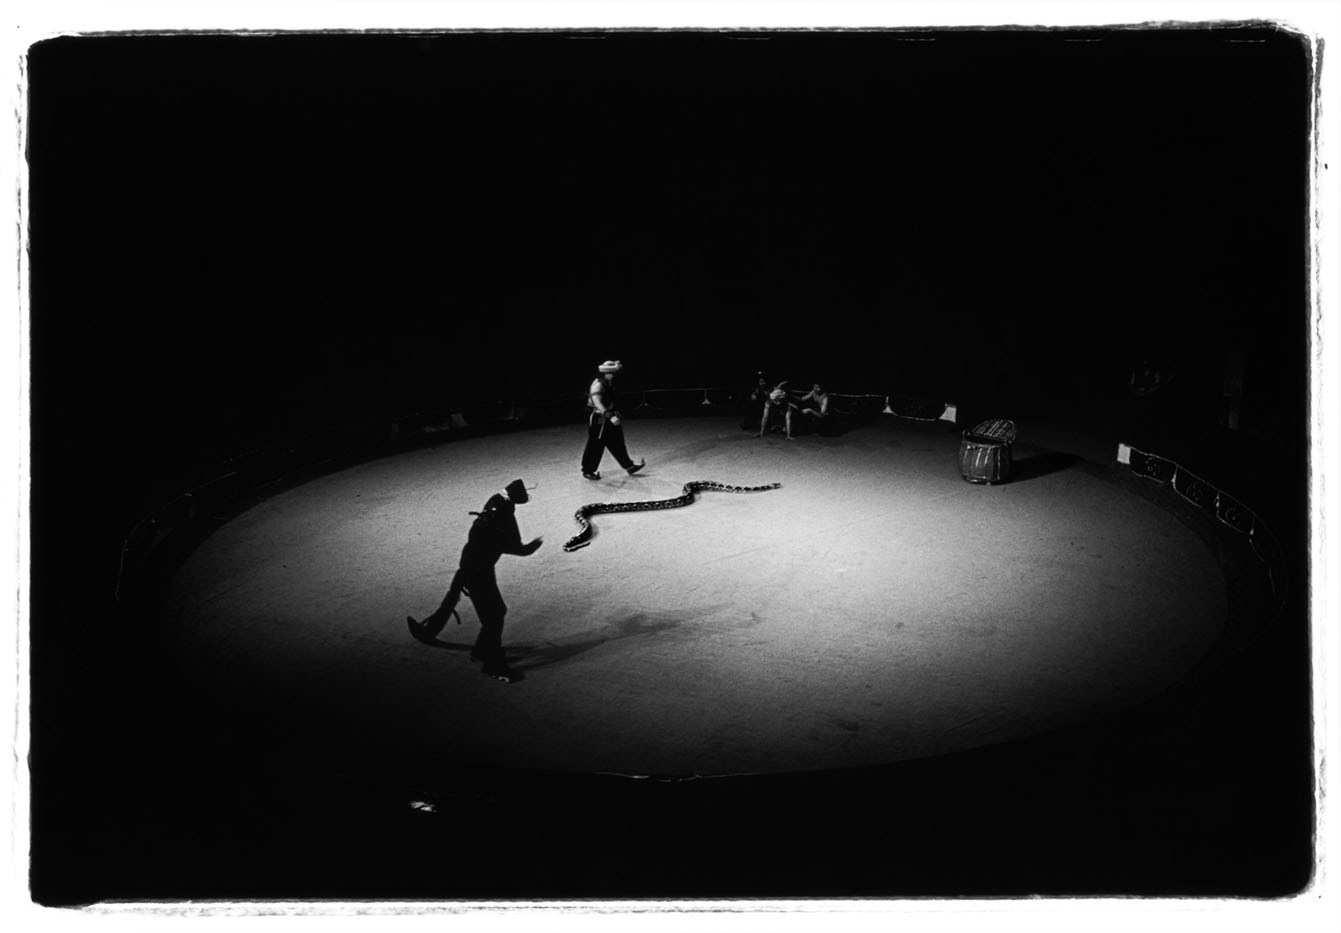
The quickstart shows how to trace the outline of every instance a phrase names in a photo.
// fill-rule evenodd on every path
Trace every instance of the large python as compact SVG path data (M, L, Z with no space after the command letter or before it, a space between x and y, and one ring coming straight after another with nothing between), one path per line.
M707 490L741 493L765 491L781 487L780 483L755 486L730 485L711 481L692 481L684 484L682 496L668 499L639 501L624 503L593 503L585 505L575 513L575 520L581 527L581 531L568 540L563 546L564 551L571 552L589 545L593 531L588 517L596 514L667 509L681 507L691 504L697 492Z

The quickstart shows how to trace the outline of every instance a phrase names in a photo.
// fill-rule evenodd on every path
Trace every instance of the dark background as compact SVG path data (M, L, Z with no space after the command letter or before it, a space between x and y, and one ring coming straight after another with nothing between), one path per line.
M1270 27L1041 31L100 36L48 40L29 52L35 891L52 902L157 894L381 895L468 896L496 890L484 870L456 892L382 862L248 864L322 833L279 817L289 772L261 777L216 759L219 787L249 786L252 797L207 817L273 844L179 840L157 736L143 721L161 707L143 620L109 600L126 531L183 481L242 451L321 427L504 399L579 398L595 362L623 358L628 389L743 384L761 366L775 378L822 379L835 391L945 399L972 413L1111 419L1199 468L1269 515L1305 573L1310 59L1304 41ZM1036 809L1003 827L1018 800L988 795L940 827L921 823L915 846L895 843L888 811L819 816L814 789L786 788L804 845L850 853L805 878L766 858L749 871L718 846L719 874L668 853L659 873L614 878L594 892L535 855L537 840L590 836L593 853L632 824L595 802L580 830L552 820L518 841L537 861L517 873L514 894L654 894L1191 893L1279 894L1303 884L1310 856L1306 607L1294 604L1267 678L1280 689L1250 717L1279 744L1257 751L1199 694L1195 714L1164 715L1136 775L1117 776L1096 745L1055 753L1084 770L1022 793L1035 804L1101 777L1106 808L1078 795L1069 802L1104 828L1063 856L1056 836L1072 820ZM1174 376L1155 408L1133 421L1128 376L1143 355ZM155 760L114 782L101 782L119 740ZM685 796L627 801L656 835ZM405 845L365 796L362 833L393 849ZM1241 420L1227 423L1225 384L1242 361ZM139 861L112 856L130 823L144 827ZM749 852L789 851L758 837L772 823L760 810ZM93 778L88 814L61 805ZM475 827L509 859L504 832ZM742 812L725 796L699 813ZM140 802L133 818L111 816L128 797ZM1186 782L1171 790L1154 775L1163 769ZM1224 740L1212 753L1188 735ZM168 837L192 857L167 857Z

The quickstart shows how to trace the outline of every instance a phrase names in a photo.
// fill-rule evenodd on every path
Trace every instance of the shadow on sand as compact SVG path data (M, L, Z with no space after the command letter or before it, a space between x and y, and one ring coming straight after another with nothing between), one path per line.
M1050 451L1032 455L1014 461L1010 477L1011 482L1025 481L1065 470L1077 463L1081 458L1075 455L1061 452Z
M532 670L564 661L607 643L626 638L655 634L676 628L689 619L681 614L659 614L652 616L642 613L636 613L625 618L586 632L577 634L560 642L547 642L536 645L523 644L508 646L507 650L511 666L519 670Z
M517 644L505 645L509 665L517 671L532 670L570 659L607 643L626 638L655 634L674 629L690 619L682 614L655 614L636 613L627 617L575 635L560 642L545 642L537 644ZM451 652L466 653L472 649L473 643L450 641L435 639L428 647Z

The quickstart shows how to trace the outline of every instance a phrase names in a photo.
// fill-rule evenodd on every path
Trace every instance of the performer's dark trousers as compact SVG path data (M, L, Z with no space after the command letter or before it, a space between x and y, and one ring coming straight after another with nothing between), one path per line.
M633 462L628 454L621 425L611 425L601 415L593 413L589 417L589 430L587 442L582 457L582 470L586 473L596 473L604 453L607 448L620 465L626 470L632 466Z
M464 589L475 608L481 627L471 654L484 662L486 667L503 664L505 659L501 638L507 607L498 588L493 568L469 574L461 568L456 572L440 607L423 622L431 635L436 636L446 624L457 604Z

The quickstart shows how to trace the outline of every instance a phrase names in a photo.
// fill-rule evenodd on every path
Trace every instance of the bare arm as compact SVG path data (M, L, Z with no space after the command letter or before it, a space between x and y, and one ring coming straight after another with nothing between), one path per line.
M610 410L605 401L604 385L602 381L596 380L590 385L589 394L593 408L602 415L606 415Z
M594 409L612 424L618 426L621 422L618 412L606 403L605 392L605 383L601 380L597 380L592 383L590 395Z

